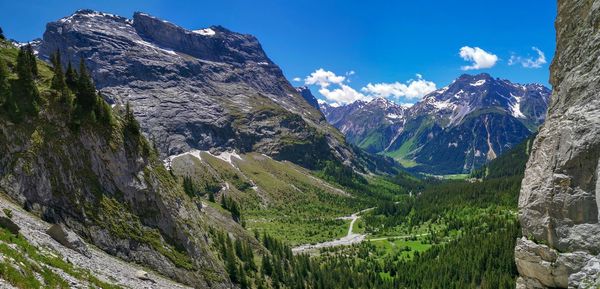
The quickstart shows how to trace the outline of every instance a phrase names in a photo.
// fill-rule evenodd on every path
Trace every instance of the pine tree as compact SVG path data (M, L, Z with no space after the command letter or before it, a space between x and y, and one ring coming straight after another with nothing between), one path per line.
M96 95L96 91L93 82L85 64L85 63L82 57L80 61L79 75L77 83L77 102L78 108L80 113L86 116L91 114L94 110L97 102Z
M270 258L268 255L263 255L262 262L262 271L263 275L270 276L272 275L273 271L273 269Z
M228 238L229 239L227 249L227 257L226 261L227 263L226 265L227 271L232 282L237 283L239 282L238 270L235 253L234 253L233 249L233 245L231 244L231 240Z
M235 200L231 199L229 199L229 206L228 210L231 212L232 216L232 217L236 222L240 222L241 218L241 213L240 208L238 204Z
M67 69L65 73L65 81L67 85L72 91L76 92L77 85L77 81L79 77L76 71L72 68L72 64L69 60L67 67Z
M10 105L14 110L15 116L20 117L22 113L36 114L38 109L39 92L35 83L32 70L31 58L28 53L26 47L20 49L17 58L17 67L16 67L18 78L17 84L18 88L14 91L18 91L18 95L13 95L12 105Z
M208 197L209 201L214 203L215 201L215 196L213 191L209 191L209 193Z
M0 40L5 40L5 37L2 29L0 26Z
M39 73L38 71L37 64L37 57L36 57L32 47L31 44L27 44L25 47L27 58L29 59L28 63L30 66L31 72L34 78L37 78Z
M240 287L241 289L245 289L249 288L248 279L247 281L246 273L242 267L240 266L238 269L240 277L239 276L239 281Z
M96 109L95 114L100 122L101 123L106 125L111 126L113 122L112 112L112 108L110 106L104 99L100 93L96 98L96 103L95 107Z
M53 71L54 73L51 84L51 88L61 92L66 88L65 76L62 69L61 59L59 50L58 50L53 54L51 56L51 62L53 66Z
M5 62L1 59L0 60L0 106L3 106L11 97L11 89L10 84L8 79L9 75L8 67L7 66Z
M126 104L125 119L124 117L125 124L125 128L127 132L132 134L132 135L136 136L140 134L140 128L139 124L135 118L135 117L128 101Z

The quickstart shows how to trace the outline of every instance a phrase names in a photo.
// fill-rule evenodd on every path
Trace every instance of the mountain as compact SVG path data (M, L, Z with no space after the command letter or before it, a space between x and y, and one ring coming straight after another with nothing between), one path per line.
M559 1L556 23L557 38L556 53L552 62L550 79L554 89L547 118L534 142L530 158L527 164L519 198L519 216L523 237L517 240L515 259L520 276L517 282L517 288L600 288L600 225L599 218L600 196L600 103L598 95L600 84L597 80L600 70L598 43L600 39L598 9L600 1L576 1Z
M550 94L550 90L540 84L515 84L509 81L492 77L486 73L477 75L462 75L451 84L428 94L422 100L411 107L407 108L382 99L376 99L369 102L358 101L348 105L337 107L321 106L327 120L347 136L348 141L370 152L382 154L393 157L412 170L437 174L467 173L493 159L531 135L544 120Z
M351 164L355 161L353 152L345 143L342 135L328 124L320 112L301 95L285 78L280 68L267 57L259 42L254 36L233 32L219 25L197 30L188 30L171 23L143 13L134 13L133 19L89 10L80 10L72 15L48 24L41 43L36 47L41 58L46 59L58 49L61 53L64 66L70 60L76 63L82 57L91 71L96 86L109 102L118 105L130 103L145 133L159 149L162 157L198 150L253 152L263 153L278 159L291 161L309 168L318 167L317 161L334 160Z
M377 98L368 102L359 100L344 106L332 107L324 103L321 106L326 117L329 122L343 133L348 141L372 153L384 151L387 147L387 145L397 132L404 124L407 108L396 104L384 98Z
M23 262L38 264L15 270L13 262L2 262L3 272L18 272L8 277L2 274L12 284L19 284L21 277L35 283L37 276L43 276L43 284L48 287L68 289L69 285L59 286L51 282L67 282L76 287L98 287L98 282L121 283L129 284L138 279L134 274L143 266L171 279L199 288L231 288L232 284L226 273L225 265L214 242L224 231L254 246L260 246L258 241L225 213L203 207L202 201L187 195L176 177L169 173L128 112L112 108L94 93L96 109L86 112L82 86L57 89L55 85L57 79L51 68L42 62L33 60L8 43L0 40L0 95L4 96L0 112L0 202L4 210L0 215L1 255L16 254L6 247L5 242L14 242L12 249L20 248ZM22 230L22 235L12 236L6 231L7 218ZM47 278L50 273L39 264L47 264L59 277ZM36 67L37 76L33 77L28 67ZM52 223L63 228L59 229L49 229ZM106 253L128 262L118 261ZM27 94L25 87L33 88ZM54 252L46 248L58 248ZM40 286L24 286L35 289Z

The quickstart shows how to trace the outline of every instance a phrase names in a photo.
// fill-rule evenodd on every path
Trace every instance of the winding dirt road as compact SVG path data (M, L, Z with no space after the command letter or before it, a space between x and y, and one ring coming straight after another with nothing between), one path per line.
M361 234L353 233L353 227L356 221L360 218L360 214L375 209L373 208L368 208L355 213L351 215L338 218L344 220L351 220L349 226L347 235L341 238L334 240L320 243L312 244L306 244L302 245L292 248L292 253L300 253L315 250L322 248L333 247L338 246L349 245L361 242L365 240L366 236L365 234Z

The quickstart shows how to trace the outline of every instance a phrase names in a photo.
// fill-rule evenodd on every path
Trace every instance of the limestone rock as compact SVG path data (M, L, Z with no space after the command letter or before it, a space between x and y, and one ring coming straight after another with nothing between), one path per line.
M551 80L553 92L547 118L536 139L527 165L519 199L519 216L524 236L547 245L534 245L520 240L515 253L521 276L538 280L546 286L553 284L558 288L574 288L581 287L582 282L597 279L594 260L600 252L600 226L599 219L600 189L600 99L600 61L600 0L587 1L581 0L559 0L556 23L557 37L557 51L551 67ZM557 255L551 267L542 256L546 253Z
M0 213L0 227L7 229L10 232L15 235L19 233L20 229L20 227L15 223L9 217L2 213Z
M140 270L136 272L136 278L137 278L144 281L149 281L153 283L155 283L155 281L154 280L150 278L149 274L146 271Z
M78 252L87 257L91 257L91 253L89 251L87 246L83 240L77 235L73 232L65 228L60 224L54 224L45 232L55 240L64 246Z

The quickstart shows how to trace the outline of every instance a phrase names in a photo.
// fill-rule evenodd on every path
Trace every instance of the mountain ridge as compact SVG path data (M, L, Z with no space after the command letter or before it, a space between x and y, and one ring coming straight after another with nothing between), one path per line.
M322 103L321 108L329 122L347 136L348 141L372 153L378 153L393 157L411 169L431 173L467 173L507 150L535 131L545 118L545 114L549 101L550 90L540 84L517 84L504 79L494 78L485 73L475 75L463 74L449 85L425 95L422 100L408 108L379 98L367 102L359 101L344 106L334 107ZM483 137L484 141L469 135L468 130L473 130L478 137Z
M254 36L236 33L219 26L214 26L198 30L189 30L144 13L136 12L132 19L91 10L79 10L73 14L48 24L41 43L36 47L41 58L48 59L50 54L58 50L63 54L63 63L83 57L100 92L111 104L122 105L128 102L135 108L135 116L140 121L143 131L158 148L163 158L195 149L204 150L250 152L264 153L280 160L288 160L309 168L316 168L321 165L315 160L333 160L353 166L360 170L364 169L339 132L327 123L320 111L307 102L285 78L280 68L270 60Z

